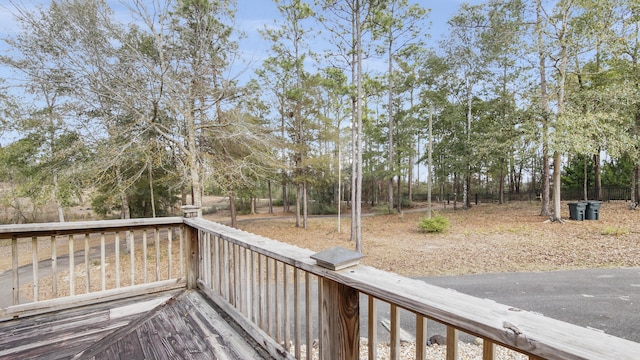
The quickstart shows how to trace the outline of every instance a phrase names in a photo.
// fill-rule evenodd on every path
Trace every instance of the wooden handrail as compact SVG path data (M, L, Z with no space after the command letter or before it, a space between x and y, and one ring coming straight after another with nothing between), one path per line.
M349 297L350 292L355 291L367 294L376 299L414 313L418 319L416 323L421 325L420 318L435 320L448 326L448 344L456 348L457 330L485 339L484 359L493 359L495 344L526 354L531 358L568 359L636 359L640 351L640 344L605 334L595 330L574 325L533 313L428 284L422 281L408 278L392 273L361 265L337 271L328 270L317 265L310 257L314 252L197 218L185 219L186 225L225 241L317 277L322 284L336 284L330 286L322 285L324 295L321 300L329 303L335 299L335 286L340 287L344 297ZM320 352L325 359L334 359L336 354L331 351L341 346L350 346L347 338L359 338L358 333L345 333L342 327L342 339L332 339L341 343L328 342L322 337ZM356 355L341 353L340 359L356 359ZM448 350L454 359L455 349ZM423 354L422 346L417 346ZM419 334L422 340L425 334Z
M414 313L416 329L415 336L417 356L425 357L426 322L434 320L447 326L447 359L456 359L458 331L483 338L482 359L494 359L497 345L525 354L531 359L635 359L640 352L640 344L515 308L438 287L361 264L335 272L319 266L311 257L314 252L198 218L166 218L0 226L0 239L9 239L15 258L13 270L17 275L18 239L23 239L25 246L38 241L53 242L56 235L68 235L71 252L82 250L73 248L73 235L98 234L100 238L102 275L104 279L104 233L142 229L152 229L154 236L148 241L157 243L159 227L181 228L186 250L180 252L186 273L183 277L163 280L156 284L136 284L130 289L118 288L66 297L73 302L126 296L130 293L181 286L200 289L242 326L276 358L302 358L304 347L308 358L315 343L321 359L355 359L359 356L360 312L356 294L367 294L369 320L366 331L361 332L369 337L369 356L375 356L377 349L375 313L378 301L392 307L390 355L397 358L401 334L397 310ZM1 317L20 316L42 310L52 311L70 304L64 299L54 299L11 306L0 310ZM39 255L37 251L32 254L35 264ZM61 255L52 250L52 260ZM39 268L32 266L35 277Z

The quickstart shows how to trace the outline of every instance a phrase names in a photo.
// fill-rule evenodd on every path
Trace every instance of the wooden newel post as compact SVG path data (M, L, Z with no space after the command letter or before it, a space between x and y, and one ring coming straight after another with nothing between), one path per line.
M359 292L355 289L344 284L336 282L324 277L321 282L321 317L320 321L321 327L321 360L359 360L360 329L359 298ZM334 247L310 256L321 266L335 271L357 265L359 260L363 255L357 252L338 247Z
M355 360L359 359L359 344L360 338L359 315L359 292L351 287L327 279L323 279L322 284L322 309L321 314L322 318L321 322L322 326L322 360Z
M183 234L185 241L185 249L186 247L185 258L187 289L193 289L197 288L197 283L199 276L199 243L198 230L186 225L183 228ZM183 217L188 218L198 217L200 209L197 207L192 205L182 206L183 213Z

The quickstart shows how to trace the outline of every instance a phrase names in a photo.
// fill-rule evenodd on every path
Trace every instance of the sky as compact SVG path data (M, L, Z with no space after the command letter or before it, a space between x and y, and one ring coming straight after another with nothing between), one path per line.
M262 29L266 25L274 24L274 21L280 18L276 5L272 0L237 0L237 9L236 26L247 34L247 38L241 41L240 48L250 68L255 68L267 54L269 50L269 44L262 40L257 29ZM447 30L447 20L453 16L461 3L466 2L474 4L485 2L485 0L415 0L410 2L419 4L425 8L431 9L428 19L431 23L431 46L436 47L438 42ZM50 0L0 0L0 39L16 33L20 29L11 14L12 3L21 4L27 8L33 7L39 4L48 4ZM127 0L105 0L114 8L123 8L120 4ZM5 43L0 41L0 53L6 53ZM5 77L6 70L0 67L0 77ZM120 17L126 16L124 12Z

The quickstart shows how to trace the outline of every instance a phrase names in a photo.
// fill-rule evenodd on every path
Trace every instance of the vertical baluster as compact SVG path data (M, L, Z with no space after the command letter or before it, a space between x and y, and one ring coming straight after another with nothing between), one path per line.
M240 246L236 244L233 244L233 259L234 265L233 263L234 277L234 287L233 285L234 293L234 305L238 310L241 306L241 302L240 291L241 287L240 280Z
M489 340L485 338L484 340L483 338L483 360L494 360L496 355L495 348L495 343L494 343ZM531 360L535 360L540 358L534 357L530 357Z
M101 274L101 290L104 291L106 290L106 259L105 238L105 233L103 232L101 233L100 244L100 252Z
M160 240L159 236L160 236L158 227L154 227L154 235L155 257L155 269L156 281L160 281Z
M286 264L283 264L283 280L284 286L283 290L284 292L283 296L284 300L283 308L284 316L284 339L285 347L289 352L291 344L291 332L290 301L290 289L290 266Z
M69 234L68 238L68 242L69 272L69 280L70 296L73 296L75 293L75 261L74 240L74 236Z
M172 248L173 234L173 230L171 227L167 228L167 236L168 242L167 246L168 258L168 270L167 279L172 279L172 269L173 263Z
M238 288L237 292L239 301L237 307L240 313L246 315L246 287L245 289L246 274L244 266L245 252L245 248L238 245L238 262L236 265L238 273Z
M219 296L222 290L220 276L221 276L220 261L220 249L219 245L220 245L219 237L214 235L214 239L213 250L214 254L213 258L214 278L213 288Z
M85 276L85 293L89 293L91 291L90 288L90 272L91 268L90 261L90 236L87 232L84 236L84 250Z
M258 313L259 323L258 321L259 327L263 330L265 330L264 302L264 286L263 281L264 277L263 275L264 271L263 268L262 255L258 253L257 255L258 267L258 292L259 296L258 300L259 308L259 315Z
M116 288L120 288L120 232L115 232L114 238L115 262L115 279L116 283L115 286Z
M300 306L301 302L300 285L300 271L298 268L294 268L293 272L294 280L294 326L295 348L295 358L300 360L301 356L301 332L302 334L301 325L301 311Z
M142 246L143 254L143 283L146 284L148 280L147 279L147 272L148 274L147 267L147 231L148 230L144 229L142 234L143 236L143 242Z
M267 328L267 332L269 336L273 337L273 331L272 324L273 326L272 317L272 312L273 296L272 292L273 288L271 284L272 282L272 259L268 257L265 258L266 264L266 268L267 272L266 277L266 306Z
M246 289L245 296L246 300L245 309L247 318L250 319L252 318L252 294L253 296L252 288L253 280L251 276L251 255L252 251L246 247L245 252L245 285Z
M53 234L51 237L51 257L52 279L52 299L58 298L57 297L57 253L56 238Z
M230 267L229 260L229 242L223 239L222 241L223 255L223 267L222 271L224 276L224 298L230 303L230 292L229 288L230 284L230 280L229 267Z
M319 350L318 357L319 359L323 359L324 348L323 343L324 337L323 330L326 326L325 321L323 314L324 300L324 280L322 277L318 277L317 296L317 301L318 323L317 327L318 331L318 346Z
M179 232L179 251L180 271L180 277L184 278L185 274L184 253L183 254L184 243L184 239L183 232L184 225L181 225L178 234Z
M130 284L131 286L135 285L135 233L128 231L127 232L127 240L131 242L129 246L130 250Z
M275 264L274 271L274 281L275 297L274 301L275 311L275 332L276 340L278 343L282 343L282 332L281 309L281 305L282 301L281 296L281 290L282 288L279 277L280 261L274 260Z
M374 360L378 358L377 353L377 345L378 341L377 336L377 312L378 302L373 296L369 295L368 298L368 343L369 341L368 347L369 359L374 359Z
M446 360L456 360L458 357L458 332L455 328L451 326L447 326L447 334L446 338L447 348Z
M416 314L416 355L415 360L425 360L426 354L426 350L427 320L422 316Z
M200 253L202 257L201 261L199 263L200 271L200 275L203 281L207 286L211 287L210 276L210 271L209 267L207 263L208 262L207 255L210 251L210 241L211 241L209 233L203 233L201 239L203 240L199 242L200 249Z
M14 236L12 239L12 264L13 290L12 288L13 294L13 305L19 305L19 280L18 267L19 269L18 262L18 239Z
M312 359L313 342L312 323L312 310L311 287L311 274L305 271L305 301L306 331L307 359L310 360Z
M253 311L252 309L253 315L253 320L254 324L259 324L259 300L260 294L259 296L258 278L256 274L257 269L256 262L260 255L252 251L251 254L251 270L252 282L251 280L252 286L252 301Z
M400 322L399 312L395 304L390 304L390 359L395 360L399 360L400 344L400 338L399 334Z
M38 244L38 239L34 236L32 239L31 247L32 249L32 259L33 281L33 301L35 302L39 301L39 267Z

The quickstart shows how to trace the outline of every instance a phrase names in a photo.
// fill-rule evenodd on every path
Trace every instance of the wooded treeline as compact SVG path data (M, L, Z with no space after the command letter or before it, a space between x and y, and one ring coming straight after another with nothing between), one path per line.
M306 227L310 212L334 212L341 200L352 205L352 237L360 250L360 206L386 204L388 211L399 211L417 186L425 187L426 167L435 197L454 192L465 209L471 204L474 191L537 191L542 197L541 214L560 221L560 186L601 188L604 184L630 186L634 207L639 198L640 156L640 3L635 0L490 1L480 5L463 4L449 22L447 38L437 43L430 38L429 9L405 0L275 0L282 19L262 30L263 39L271 44L271 52L257 64L244 64L233 0L173 0L165 2L131 0L115 9L100 0L58 0L36 10L15 2L9 7L22 29L4 40L12 51L0 57L2 64L14 70L3 83L0 95L0 130L7 139L0 150L2 206L15 208L16 222L36 220L37 209L53 200L62 222L65 207L80 201L90 188L93 208L102 214L116 213L123 217L165 215L178 204L201 205L204 192L228 196L235 225L236 198L248 203L259 195L283 204L286 212L295 203L296 225ZM28 198L33 209L23 209L22 198ZM117 21L125 13L128 20L124 24Z

